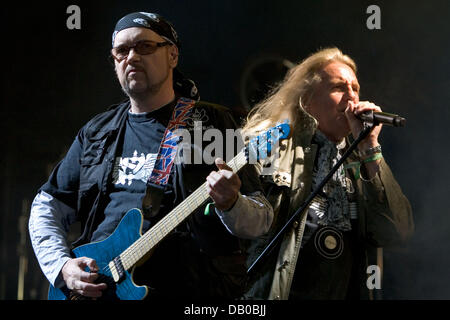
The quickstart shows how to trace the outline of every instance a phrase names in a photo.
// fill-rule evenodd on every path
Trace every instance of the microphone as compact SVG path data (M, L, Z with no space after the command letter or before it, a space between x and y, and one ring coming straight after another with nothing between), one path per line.
M405 126L406 120L405 118L399 116L399 115L383 112L379 112L367 111L355 116L357 117L357 118L365 122L372 123L375 125L382 124L384 124L396 127L401 127Z

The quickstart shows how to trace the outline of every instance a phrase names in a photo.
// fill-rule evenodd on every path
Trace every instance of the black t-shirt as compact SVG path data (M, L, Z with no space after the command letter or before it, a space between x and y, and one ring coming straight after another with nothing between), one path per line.
M142 208L142 200L146 192L146 184L151 174L159 151L159 147L167 125L171 117L175 102L174 101L169 104L157 110L150 112L135 114L128 112L122 147L118 150L118 154L115 159L111 182L112 184L109 195L109 201L105 209L105 218L100 224L97 229L93 234L92 241L99 241L104 239L111 234L127 211L133 208ZM163 215L167 213L165 209L169 207L173 207L174 195L172 184L172 179L170 179L166 187L159 215ZM151 223L144 219L143 232L149 229Z

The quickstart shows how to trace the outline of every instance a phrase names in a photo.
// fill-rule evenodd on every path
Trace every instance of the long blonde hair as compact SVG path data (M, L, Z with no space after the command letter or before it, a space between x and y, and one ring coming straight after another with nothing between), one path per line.
M289 119L291 127L295 127L298 123L299 115L299 109L303 109L311 95L316 84L321 81L319 73L325 66L332 62L340 62L349 66L356 74L357 68L355 63L349 56L345 55L336 47L322 49L311 55L296 66L290 69L287 73L283 81L274 88L265 99L256 105L249 113L242 132L248 135L254 134L259 131L267 129L275 125L276 123L285 119Z

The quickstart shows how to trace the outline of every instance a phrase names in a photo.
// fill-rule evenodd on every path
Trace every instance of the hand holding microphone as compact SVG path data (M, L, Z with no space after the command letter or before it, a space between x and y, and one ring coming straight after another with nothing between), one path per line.
M361 101L357 102L349 101L345 113L347 120L353 136L353 138L357 138L359 134L364 128L363 123L360 118L362 113L369 113L382 112L381 108L373 103L368 101ZM372 147L378 145L378 137L382 128L382 124L380 125L375 125L369 135L362 141L360 143L359 147L367 148Z
M367 101L360 101L356 103L349 101L345 113L347 119L353 136L355 139L363 129L363 122L373 123L373 127L368 136L358 144L359 153L365 153L376 148L379 148L378 138L383 124L399 127L405 125L406 120L398 115L383 112L379 106ZM370 179L375 176L379 169L379 160L374 160L364 164L367 171L368 179Z
M381 108L370 102L366 101L362 101L358 103L350 102L346 111L346 115L353 133L354 135L358 133L361 128L362 122L370 123L376 126L380 127L379 130L381 130L381 128L380 124L384 124L395 127L403 127L406 123L406 119L398 115L381 111ZM360 123L356 122L359 120Z
M361 118L361 114L374 114L382 112L380 107L368 101L360 101L356 103L349 101L345 113L347 119L353 136L356 139L364 128L364 124ZM382 128L382 123L378 124L373 122L374 125L369 133L358 145L358 149L359 153L365 153L370 150L374 150L375 148L379 148L380 145L378 141L378 137ZM373 179L379 170L380 159L375 159L372 162L364 163L365 173L364 175L367 180Z

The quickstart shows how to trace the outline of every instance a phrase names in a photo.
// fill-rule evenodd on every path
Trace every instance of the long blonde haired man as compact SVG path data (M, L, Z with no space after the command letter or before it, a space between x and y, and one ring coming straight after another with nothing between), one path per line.
M380 124L358 145L358 149L334 175L310 205L291 226L266 262L255 269L253 285L246 296L251 299L373 299L373 289L379 289L380 284L368 285L368 264L373 264L377 272L383 270L378 248L401 243L407 240L413 231L413 223L410 205L383 158L378 140L381 129ZM349 145L349 138L356 138L364 126L356 115L369 110L381 111L380 107L369 101L359 101L360 86L356 75L357 69L355 62L336 48L327 48L314 53L289 71L284 80L260 103L250 113L242 131L248 136L288 119L292 128L290 138L282 142L273 161L271 174L262 176L267 197L274 209L274 220L270 232L252 243L254 255L248 258L250 264L313 190L328 173Z

